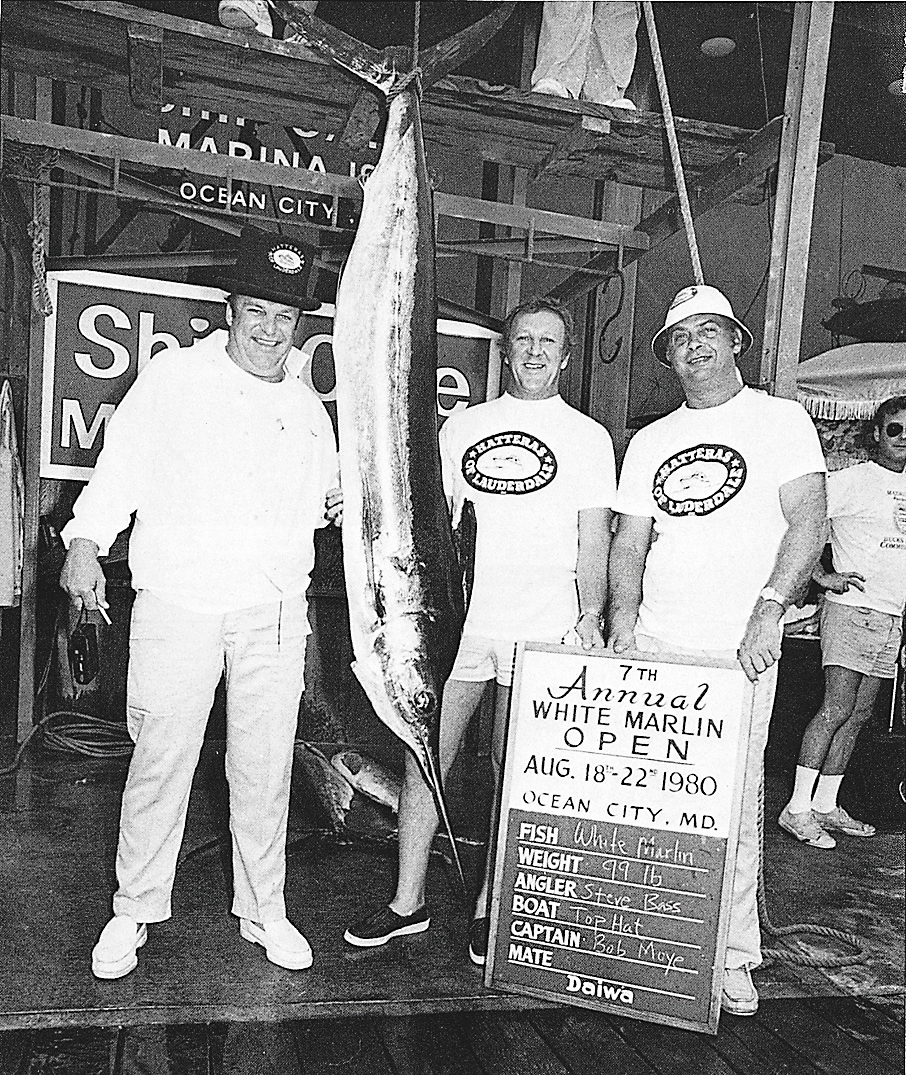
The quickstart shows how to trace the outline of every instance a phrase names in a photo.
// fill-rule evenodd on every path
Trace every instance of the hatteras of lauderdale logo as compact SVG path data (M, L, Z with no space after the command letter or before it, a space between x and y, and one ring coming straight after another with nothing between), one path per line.
M279 246L271 249L268 253L268 258L273 267L279 272L290 275L295 275L301 272L305 266L305 253L295 246Z
M739 493L746 481L747 469L744 459L732 448L719 444L701 444L670 456L658 469L653 480L652 492L657 506L671 516L705 516L719 509Z
M466 450L462 462L462 473L466 482L474 489L491 494L514 495L530 493L542 489L553 480L557 472L557 462L551 450L538 438L520 431L506 431L484 438Z

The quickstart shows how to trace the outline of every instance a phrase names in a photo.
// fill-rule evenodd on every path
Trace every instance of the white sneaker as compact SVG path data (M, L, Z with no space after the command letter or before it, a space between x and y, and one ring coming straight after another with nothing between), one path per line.
M557 80L552 78L542 78L531 87L531 92L565 98L570 98L571 95L565 86Z
M787 832L798 840L811 846L823 849L831 849L836 846L836 842L832 836L824 830L811 809L801 813L792 813L786 806L778 817L778 825Z
M820 812L813 809L813 813L820 826L827 831L835 830L851 836L866 837L873 837L876 833L875 827L869 824L853 818L842 807L838 806L828 812Z
M624 97L610 102L606 102L610 107L626 109L627 110L636 110L636 106L632 100Z
M114 979L122 977L131 972L138 964L137 950L145 944L147 939L147 931L145 923L138 923L127 916L112 917L102 931L92 953L92 973L97 977L103 979Z
M244 939L264 947L268 960L277 965L290 970L306 969L312 965L313 957L311 948L305 937L285 918L262 924L241 917L240 922L240 934Z
M218 17L221 25L229 28L249 31L253 30L261 34L273 37L273 25L269 9L266 0L220 0L218 7Z

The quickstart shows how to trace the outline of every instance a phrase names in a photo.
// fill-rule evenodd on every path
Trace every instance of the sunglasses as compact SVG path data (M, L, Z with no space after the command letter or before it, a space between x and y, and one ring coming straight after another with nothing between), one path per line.
M891 422L886 425L885 430L887 437L892 438L900 436L903 432L904 428L903 424L899 422Z

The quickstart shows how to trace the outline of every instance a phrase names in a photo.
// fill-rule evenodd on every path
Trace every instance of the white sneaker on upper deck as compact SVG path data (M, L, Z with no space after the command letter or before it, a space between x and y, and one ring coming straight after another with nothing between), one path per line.
M273 24L266 0L220 0L218 7L218 17L221 25L233 29L252 30L267 36L273 37Z

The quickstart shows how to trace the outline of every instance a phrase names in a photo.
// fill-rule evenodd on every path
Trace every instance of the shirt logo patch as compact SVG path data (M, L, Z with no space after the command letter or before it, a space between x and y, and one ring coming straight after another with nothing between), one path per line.
M745 484L747 472L745 460L734 449L721 444L701 444L670 456L658 469L653 480L652 492L655 502L660 509L673 517L709 515L735 497Z
M506 431L484 438L466 450L462 460L462 474L468 485L479 491L495 494L524 494L539 490L550 484L557 472L557 462L551 450L540 439L520 431Z

